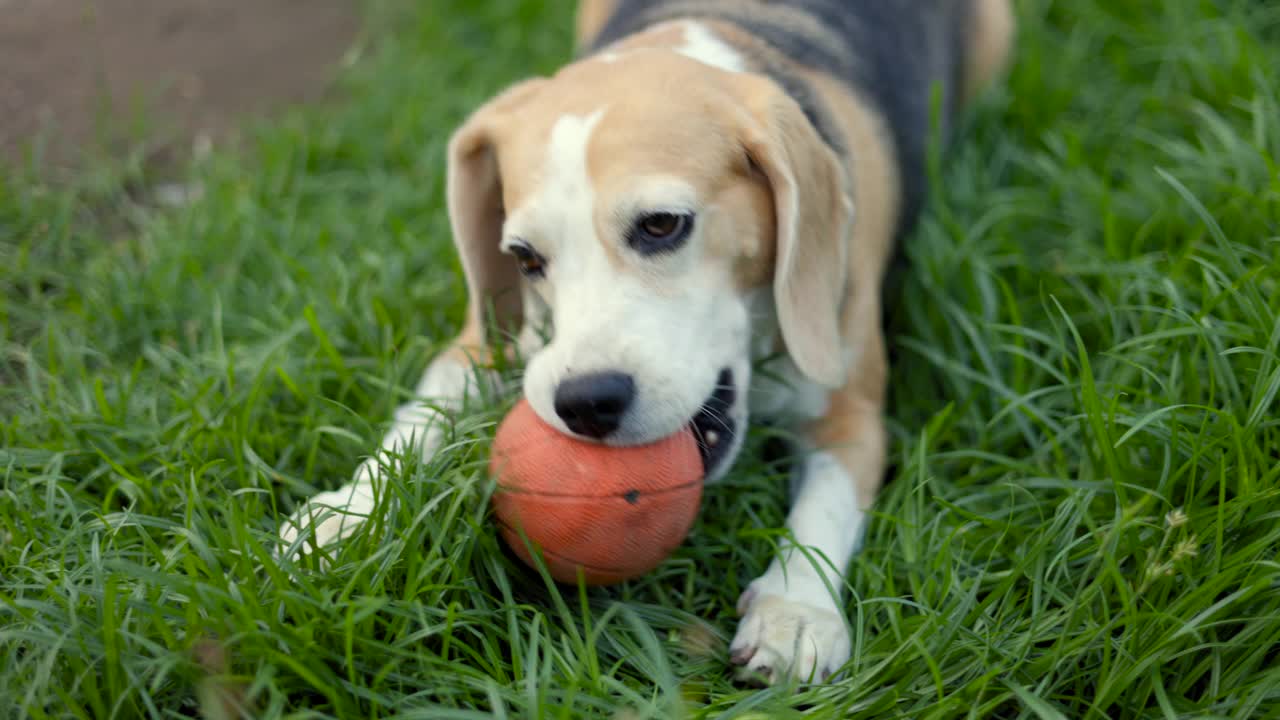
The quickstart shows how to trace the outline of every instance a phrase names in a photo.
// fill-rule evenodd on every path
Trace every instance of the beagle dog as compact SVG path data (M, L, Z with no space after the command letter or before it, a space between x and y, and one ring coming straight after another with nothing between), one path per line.
M431 362L416 390L419 401L400 407L378 453L360 465L349 485L311 498L282 526L281 537L295 553L309 533L320 546L348 536L372 510L391 459L403 452L434 453L443 441L438 413L456 411L491 375L497 337L513 336L526 359L522 392L539 416L562 432L612 445L645 444L691 425L698 438L708 483L725 475L739 454L749 414L790 424L801 439L787 524L791 538L739 598L740 623L730 647L731 662L765 679L824 679L847 662L851 644L843 612L844 571L857 547L885 469L886 350L881 327L881 285L893 248L921 210L935 106L944 136L956 113L1005 66L1014 28L1009 0L582 0L577 17L578 58L553 76L519 81L474 112L454 133L448 147L447 205L469 292L469 310L454 344ZM769 357L768 373L752 371Z

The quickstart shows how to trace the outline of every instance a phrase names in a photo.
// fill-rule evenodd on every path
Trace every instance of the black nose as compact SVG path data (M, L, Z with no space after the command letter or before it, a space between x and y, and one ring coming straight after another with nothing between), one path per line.
M618 372L599 372L574 377L561 382L556 390L554 401L555 411L572 432L597 439L603 438L618 428L624 414L633 401L635 394L635 384L632 376Z

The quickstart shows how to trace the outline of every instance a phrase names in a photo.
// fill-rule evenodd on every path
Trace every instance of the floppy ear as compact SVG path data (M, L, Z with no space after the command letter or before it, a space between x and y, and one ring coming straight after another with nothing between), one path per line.
M748 76L742 80L747 111L739 136L752 162L763 172L771 188L776 218L776 256L773 282L774 296L782 337L796 366L811 379L833 389L844 384L846 365L840 326L848 274L848 239L852 228L853 208L847 175L834 151L824 142L798 104L770 80Z
M502 180L495 145L500 123L519 107L543 80L531 79L514 85L474 112L450 139L448 150L447 203L454 240L463 268L468 290L467 323L478 329L488 327L491 318L496 324L494 330L513 332L517 330L521 319L520 277L513 260L500 252L501 231L505 215L502 192Z

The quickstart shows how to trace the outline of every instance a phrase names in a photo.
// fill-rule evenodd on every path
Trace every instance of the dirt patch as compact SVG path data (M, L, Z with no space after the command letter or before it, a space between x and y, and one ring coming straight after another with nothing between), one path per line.
M356 0L0 0L0 156L14 158L31 137L48 132L48 161L73 164L89 147L101 149L142 138L152 147L204 136L219 137L245 116L320 97L359 28L359 8Z

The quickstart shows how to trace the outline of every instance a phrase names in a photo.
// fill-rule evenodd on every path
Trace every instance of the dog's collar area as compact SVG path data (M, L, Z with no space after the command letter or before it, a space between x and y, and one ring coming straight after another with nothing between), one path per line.
M730 412L736 399L736 390L732 371L726 367L720 373L713 391L691 422L704 467L704 476L710 476L725 458L732 447L734 438L737 431L736 424L730 416Z

